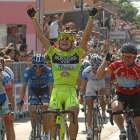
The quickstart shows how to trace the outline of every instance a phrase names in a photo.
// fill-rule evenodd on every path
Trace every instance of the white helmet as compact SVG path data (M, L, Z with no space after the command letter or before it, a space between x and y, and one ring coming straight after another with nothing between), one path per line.
M97 63L101 64L103 62L101 57L99 55L95 54L94 53L91 57L90 61L91 65L93 63Z

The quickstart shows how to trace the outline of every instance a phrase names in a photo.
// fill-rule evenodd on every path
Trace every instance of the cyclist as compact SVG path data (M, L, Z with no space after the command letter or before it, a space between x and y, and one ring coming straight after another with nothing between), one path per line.
M14 117L15 104L13 91L13 87L11 83L10 76L4 71L3 70L1 63L0 64L0 101L7 106L8 104L8 100L10 101L12 100L11 104L12 108L12 113ZM4 118L4 122L7 132L7 139L10 140L15 140L15 134L13 124L13 119L10 118L12 117L8 116L10 115L6 113L3 118ZM7 98L6 96L7 94Z
M124 44L121 48L121 50L122 56L121 54L122 60L123 61L117 61L113 63L110 65L109 66L107 70L105 70L105 67L108 61L110 61L111 57L111 54L108 52L104 61L97 71L97 79L99 80L104 79L104 78L114 72L117 78L117 91L115 96L111 105L111 108L113 112L116 111L126 109L127 106L130 105L130 109L133 108L133 109L140 108L140 93L138 81L139 81L140 71L140 67L139 63L135 62L136 57L137 53L137 48L133 44L127 43L128 44ZM126 131L124 127L124 120L122 116L123 115L114 115L113 118L120 130L120 140L126 140ZM140 112L135 112L134 115L134 122L139 139L140 139Z
M73 124L71 115L69 115L70 121L69 131L70 139L72 140L76 140L77 135L78 131L78 123L77 119L79 111L79 104L76 95L76 89L75 91L76 86L76 82L78 77L81 60L82 57L85 50L85 48L90 36L93 24L93 20L97 13L99 9L99 5L95 3L95 7L90 11L89 12L90 17L87 24L84 35L78 47L77 47L73 50L70 49L72 48L74 41L74 37L72 33L68 31L69 32L62 32L60 33L58 38L59 44L59 48L60 50L53 48L49 42L49 40L45 38L37 20L36 21L36 16L38 11L39 10L35 11L32 5L28 5L26 8L28 15L31 17L33 25L37 35L41 42L51 59L52 66L54 78L54 87L52 93L50 102L49 109L62 109L61 102L65 102L65 109L68 110L73 110L75 114L75 120L76 124ZM51 123L50 127L52 139L53 140L54 134L54 118L52 113L50 116L50 119Z
M32 56L32 63L34 65L29 67L24 71L24 75L22 81L22 87L20 93L20 101L19 110L21 110L21 107L24 102L23 99L25 95L26 89L28 84L28 80L30 80L29 91L28 89L29 96L28 94L29 103L38 103L40 102L45 103L50 101L50 97L52 90L53 83L54 79L53 78L52 69L49 67L44 65L45 61L45 57L43 55L39 54ZM43 114L43 125L45 133L45 135L43 140L49 140L49 136L48 133L49 129L49 125L46 125L48 122L49 121L48 116L47 114ZM34 106L30 106L31 112L30 118L31 120L32 129L31 133L29 137L29 140L32 140L33 138L34 117L34 112L35 108ZM44 106L41 107L41 108L43 111L48 109L48 107ZM41 99L38 97L41 96Z
M77 98L79 95L80 88L81 86L82 74L83 70L87 67L90 66L90 62L88 60L84 60L81 65L78 78L77 87L77 91L76 89L77 93Z
M93 101L94 97L90 97L93 95L96 95L96 92L97 90L99 95L104 95L105 93L105 79L101 80L97 80L96 78L96 74L97 70L102 62L101 56L100 58L97 54L93 54L91 57L90 62L91 63L90 66L89 66L83 71L82 76L82 77L81 94L86 95L86 103L88 107L87 117L88 127L88 132L87 139L92 139L91 126L92 117ZM107 122L107 118L105 113L105 109L106 105L104 99L105 98L99 98L100 102L100 105L102 109L102 123L106 124Z

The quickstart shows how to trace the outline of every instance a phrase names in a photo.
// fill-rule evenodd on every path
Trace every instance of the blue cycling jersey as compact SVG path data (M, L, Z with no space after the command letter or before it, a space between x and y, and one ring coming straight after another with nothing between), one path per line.
M41 88L45 87L49 82L54 82L54 80L52 70L50 67L46 66L45 65L42 71L42 74L38 77L36 76L33 66L28 67L24 72L24 75L22 81L23 82L28 82L26 81L30 80L30 85L34 87Z

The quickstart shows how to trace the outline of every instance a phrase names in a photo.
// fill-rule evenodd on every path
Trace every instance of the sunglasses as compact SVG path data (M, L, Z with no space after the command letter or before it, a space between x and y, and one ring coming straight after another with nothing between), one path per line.
M60 40L66 40L70 41L71 40L68 36L64 36L60 38L62 39Z
M20 55L22 56L20 57L26 57L24 56Z
M98 67L101 65L99 64L92 64L93 67L96 67L94 66Z
M135 56L136 55L122 55L122 58L127 58L125 57L130 58L131 58Z
M45 64L51 64L51 62L45 62Z
M45 65L33 65L33 67L40 68L44 66Z

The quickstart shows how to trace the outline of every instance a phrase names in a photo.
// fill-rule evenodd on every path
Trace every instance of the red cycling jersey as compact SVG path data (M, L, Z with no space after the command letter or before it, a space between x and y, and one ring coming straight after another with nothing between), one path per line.
M136 62L135 62L133 66L129 68L124 66L123 62L121 61L115 61L115 62L109 65L108 68L108 69L110 72L115 74L117 78L117 90L122 93L130 95L134 94L139 91L139 85L140 69L140 64Z

